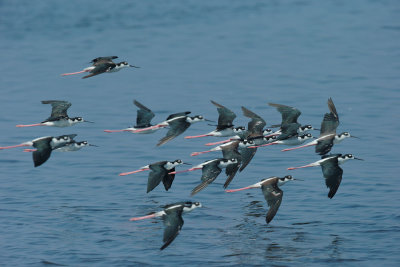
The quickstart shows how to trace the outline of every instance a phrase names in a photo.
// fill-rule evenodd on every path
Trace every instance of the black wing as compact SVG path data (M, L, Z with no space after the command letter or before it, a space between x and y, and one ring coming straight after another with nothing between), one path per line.
M178 117L185 116L191 113L190 111L185 111L187 112L181 112L172 114L168 116L166 120L168 120Z
M49 158L51 154L52 150L50 143L52 139L52 137L48 137L36 141L33 143L33 147L35 147L37 151L34 151L32 155L34 164L34 167L37 167L41 165L46 162Z
M269 103L270 106L277 108L278 112L280 112L282 116L282 121L281 125L288 123L297 123L297 120L298 118L301 114L300 110L299 110L296 108L284 105L279 104Z
M251 118L251 120L248 124L248 132L251 134L257 134L262 135L263 128L266 126L266 123L264 119L263 119L258 115L244 107L242 107L243 115L249 118Z
M47 119L49 120L54 119L61 117L68 117L67 112L68 108L72 105L71 103L67 101L53 100L45 100L40 102L43 104L51 104L52 108L51 116Z
M237 149L240 141L235 141L231 144L226 146L222 146L222 150L223 156L226 159L231 159L235 158L237 161L237 163L228 165L226 168L225 172L227 176L227 178L224 184L224 188L226 188L231 182L235 176L237 172L238 171L242 161L241 159L241 155L238 151Z
M182 207L174 209L170 209L166 210L165 209L166 215L163 216L164 226L165 226L163 239L164 245L159 249L162 250L169 246L179 233L184 223L182 217L183 205Z
M150 121L154 118L155 114L148 108L143 105L139 102L135 100L132 102L139 108L137 111L137 115L136 124L135 128L141 128L150 127L151 125Z
M192 190L191 195L192 196L196 194L202 190L215 180L217 177L222 171L217 165L219 161L215 160L217 161L215 161L204 166L203 165L202 172L202 178L201 176L202 183L197 186Z
M239 170L240 172L244 170L245 168L250 162L256 153L257 152L257 148L241 148L240 151L242 162L241 166Z
M118 58L118 56L109 56L105 57L98 57L92 60L91 63L95 64L106 63L112 63L112 60Z
M171 172L175 172L175 168L171 168L173 169L168 170L166 174L164 176L162 180L163 183L166 191L168 191L170 187L171 187L175 177L175 174L168 174Z
M263 184L261 188L265 199L266 200L269 207L270 207L266 215L266 222L269 223L273 219L277 212L281 204L283 195L283 191L278 188L280 187L276 186L276 182L273 183L269 184Z
M338 158L336 157L332 157L334 158L325 161L321 164L323 175L325 178L326 185L330 190L328 194L328 198L333 198L337 191L340 185L342 178L343 171L340 167L338 163Z
M147 193L151 191L156 187L157 187L162 180L165 175L168 175L168 171L162 166L166 163L160 162L152 164L150 164L149 167L151 171L148 176Z
M164 144L173 139L184 132L189 128L191 124L190 123L186 121L186 117L182 117L184 118L174 120L168 123L170 128L167 133L166 136L161 139L157 145L158 146L160 146Z
M236 117L236 114L227 108L219 104L212 100L211 99L211 103L215 105L217 108L218 113L219 113L217 130L222 130L233 126L233 121Z

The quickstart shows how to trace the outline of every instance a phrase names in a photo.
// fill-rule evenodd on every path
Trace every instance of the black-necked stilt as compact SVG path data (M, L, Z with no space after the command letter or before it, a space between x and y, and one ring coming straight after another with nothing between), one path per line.
M215 105L219 114L217 128L213 131L206 134L194 136L187 136L184 138L189 139L210 136L221 137L225 137L234 136L240 133L241 132L245 131L245 128L241 126L239 127L234 127L233 123L232 123L235 118L236 118L236 114L227 108L219 104L212 100L211 99L211 103Z
M351 159L362 160L362 159L354 157L354 155L350 154L332 154L330 155L323 155L320 160L310 164L298 167L291 167L287 169L290 170L309 167L321 166L323 174L325 178L326 185L330 190L328 194L329 199L333 197L337 191L342 179L343 170L341 169L339 165L346 161Z
M117 56L111 56L107 57L99 57L92 60L93 65L84 69L81 71L72 73L68 73L62 74L62 76L66 76L71 75L87 72L91 73L81 78L83 79L91 77L99 74L106 73L116 72L122 69L122 68L129 67L139 68L139 67L131 65L126 62L115 63L111 60L118 58Z
M151 120L154 118L155 114L148 108L136 100L132 102L139 108L137 111L136 125L135 126L120 130L104 130L104 132L110 132L108 133L115 132L126 132L124 131L135 133L135 131L141 129L145 128L152 127ZM152 133L156 131L161 128L154 128L148 130L137 132L138 133L145 134Z
M273 145L286 145L291 146L303 144L306 141L313 138L313 136L309 133L305 133L307 134L298 134L294 136L287 139L281 140L275 140L277 139L276 136L271 136L269 137L273 140L272 141L268 140L268 142L264 144L256 146L257 147L261 147Z
M175 173L169 173L175 171L175 167L179 165L184 164L191 165L186 163L179 159L173 161L162 161L154 163L144 166L138 170L129 172L121 173L118 175L123 176L149 170L151 171L148 176L147 193L148 193L158 186L161 181L163 182L166 192L170 188L172 184L175 177Z
M339 124L339 117L335 105L330 97L328 100L328 105L330 112L325 114L323 120L321 124L320 134L319 138L301 146L282 150L284 151L288 151L297 149L311 146L315 146L315 152L322 155L329 153L334 144L340 143L342 141L346 138L351 137L358 138L351 135L347 132L344 132L338 135L336 134L336 130Z
M284 105L279 104L269 103L270 106L277 108L278 112L280 112L282 116L282 121L280 125L274 125L280 127L280 134L277 138L278 140L282 140L295 136L299 133L300 133L311 130L316 130L310 125L305 125L303 126L297 121L299 116L301 115L301 111L296 108Z
M70 135L64 135L55 137L49 136L37 138L31 141L25 142L18 145L11 146L5 147L0 147L0 150L3 149L15 148L18 147L32 146L36 149L29 150L25 150L28 151L33 152L33 157L34 167L38 167L44 163L48 160L51 154L52 150L59 148L72 141L76 134L72 134Z
M73 140L69 142L60 147L55 149L54 151L59 152L70 152L77 151L84 147L88 146L99 147L96 145L91 144L86 141L77 141Z
M234 192L248 189L257 188L261 188L265 199L269 207L270 207L266 215L266 222L268 223L272 221L278 210L281 204L283 195L283 191L278 187L289 181L298 180L294 178L290 175L288 175L282 178L276 177L272 177L264 179L262 181L252 185L242 188L230 190L226 190L226 192Z
M219 159L215 159L207 161L195 166L194 167L187 170L176 172L170 172L170 174L180 173L192 171L197 170L202 170L202 175L201 177L202 183L197 186L192 190L191 195L192 196L196 194L206 187L215 180L222 171L223 168L225 168L231 164L235 164L237 163L237 159L233 158L234 159L230 159L218 158Z
M191 124L201 121L211 121L206 119L202 115L198 115L191 117L187 115L192 112L188 111L186 112L182 112L169 115L166 120L153 126L133 131L135 133L166 127L170 127L165 137L162 138L156 146L160 146L164 144L173 139L184 132L189 128Z
M27 125L16 125L16 127L21 127L42 126L65 127L71 126L77 124L77 123L86 122L92 123L91 121L87 121L85 120L81 117L70 117L67 115L67 111L72 104L71 103L67 101L53 100L44 100L46 101L41 101L43 105L44 104L51 104L52 108L51 116L44 121L40 123Z
M177 237L184 223L182 216L183 213L189 212L198 207L202 207L201 203L197 202L178 202L170 205L166 205L162 211L156 212L146 216L140 217L131 218L130 221L135 221L152 218L158 217L162 217L165 226L163 239L164 245L159 249L162 250L169 246L173 240Z

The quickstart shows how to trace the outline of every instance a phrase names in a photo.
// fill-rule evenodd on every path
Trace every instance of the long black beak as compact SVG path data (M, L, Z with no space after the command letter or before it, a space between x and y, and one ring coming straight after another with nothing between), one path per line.
M84 120L84 122L90 123L94 123L95 122Z
M140 67L132 65L128 65L131 67L137 68L141 68Z
M351 135L350 137L358 139L359 139L361 138Z
M203 120L210 122L214 122L215 124L215 121L206 119Z
M301 179L293 178L293 180L303 181L305 180Z
M314 128L314 130L320 131L320 129Z
M364 159L354 157L354 159L364 161Z
M87 145L91 146L98 147L97 145L89 144Z
M188 165L192 165L193 164L182 162L182 164Z

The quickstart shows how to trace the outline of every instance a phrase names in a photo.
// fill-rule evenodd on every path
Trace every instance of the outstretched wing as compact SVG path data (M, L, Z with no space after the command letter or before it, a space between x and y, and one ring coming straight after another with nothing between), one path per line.
M50 143L52 137L48 137L36 141L33 143L33 147L37 148L36 149L32 154L34 165L34 167L37 167L41 165L46 162L49 158L51 154L52 150Z
M266 200L269 207L270 207L266 215L266 222L269 223L273 219L277 212L281 204L283 195L283 191L278 188L275 183L271 183L273 184L263 184L261 188L265 199Z
M219 114L218 121L217 130L222 130L226 128L234 126L233 125L233 121L236 117L236 114L229 109L219 104L212 100L211 99L211 103L215 105Z
M118 58L118 56L108 56L106 57L98 57L92 60L91 63L95 64L93 65L104 63L113 63L112 60Z
M258 115L253 112L242 106L243 115L249 118L251 118L251 120L248 124L248 130L250 134L257 134L262 135L263 128L266 126L266 123L264 119L263 119Z
M296 108L284 105L279 104L269 103L270 106L277 108L278 112L280 112L282 116L282 121L281 125L288 123L297 123L297 120L298 118L301 114L300 110L299 110Z
M202 190L215 180L217 177L222 171L216 164L219 164L214 162L203 166L202 171L202 178L201 176L202 183L197 186L192 190L191 194L192 196L196 194Z
M141 128L150 127L151 125L150 121L154 118L155 114L148 108L136 100L134 100L133 103L139 108L137 111L137 115L136 124L135 128Z
M179 233L184 223L182 216L183 207L181 208L172 209L168 210L165 210L166 214L166 215L163 216L164 226L165 226L163 239L164 245L159 249L162 250L169 246Z
M61 117L68 117L67 112L68 108L72 105L71 103L67 101L55 100L45 100L40 102L43 104L51 104L52 107L52 111L50 116L48 119L48 120L55 119Z
M174 120L169 123L169 126L170 128L167 133L165 137L162 138L157 145L158 146L160 146L164 144L173 139L184 132L189 128L191 124L190 123L186 121L186 117L182 117L184 118Z
M164 175L168 174L166 169L161 165L163 165L162 163L160 164L156 163L158 164L153 164L149 165L149 167L151 171L148 176L147 193L151 191L156 187L157 187L162 180L164 176Z
M336 157L332 157L331 159L324 161L321 165L324 178L325 176L325 181L326 185L330 190L328 194L328 198L333 198L337 191L340 185L342 179L343 171L339 165L338 162L338 158Z

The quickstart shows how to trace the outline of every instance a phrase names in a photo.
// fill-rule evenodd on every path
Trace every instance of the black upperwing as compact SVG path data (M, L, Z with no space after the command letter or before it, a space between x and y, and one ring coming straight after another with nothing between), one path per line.
M133 103L139 108L137 111L137 116L135 128L144 128L152 126L150 122L154 118L155 114L148 108L136 100L134 100Z
M50 117L46 120L53 120L61 117L68 118L67 111L72 104L71 103L67 101L57 100L44 100L40 102L43 104L51 104L52 108L52 111Z
M163 239L164 245L159 249L162 250L169 246L177 236L179 233L184 223L182 216L183 209L183 205L180 205L175 208L171 209L169 209L163 210L167 213L163 217L164 226L165 226Z
M211 99L211 103L215 105L219 114L218 121L217 130L222 130L233 126L233 121L236 117L236 114L229 109L219 104L212 100Z

